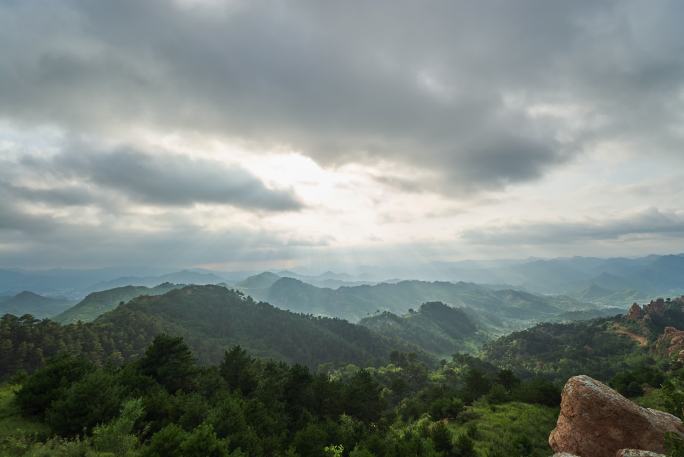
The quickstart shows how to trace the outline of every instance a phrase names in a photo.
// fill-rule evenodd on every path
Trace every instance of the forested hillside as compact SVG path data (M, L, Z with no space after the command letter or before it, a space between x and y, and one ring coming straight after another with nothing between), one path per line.
M78 321L87 322L94 320L99 316L113 309L120 304L142 295L158 295L163 294L171 290L182 286L167 282L154 287L138 286L125 286L91 293L78 303L60 314L52 318L57 322L65 324L74 323Z
M526 330L504 336L485 345L484 358L498 366L511 368L521 375L543 375L559 382L579 372L600 379L609 379L617 374L655 363L655 359L662 359L663 350L658 344L667 328L684 329L684 299L668 300L657 299L642 307L635 304L628 314L613 317L570 323L543 323Z
M488 338L478 330L478 323L462 309L454 308L440 302L430 302L422 304L417 310L412 310L405 315L401 316L386 312L362 320L358 323L394 341L412 344L427 352L447 359L456 352L471 351L477 350L480 344Z
M24 457L62 455L141 457L241 457L248 456L351 457L498 457L503 455L549 457L547 438L557 418L560 387L571 374L588 373L642 403L680 415L684 388L681 382L681 340L684 300L656 300L644 306L633 305L628 315L564 324L544 324L500 338L486 346L482 359L457 353L432 366L415 349L436 352L442 344L457 348L460 342L477 336L478 326L463 310L440 303L426 303L405 315L380 314L355 325L341 320L302 315L284 311L219 286L189 286L160 295L138 297L91 322L62 326L52 321L5 315L0 322L0 360L5 378L10 375L22 385L0 389L0 430L7 430L0 442L1 455ZM308 364L309 368L267 360L271 357ZM22 370L35 372L26 379Z
M49 320L39 320L28 316L18 317L6 314L0 321L0 376L6 376L20 369L31 371L42 365L46 359L62 352L78 355L98 364L112 361L117 363L140 356L156 335L164 332L184 337L201 363L218 363L225 348L239 343L256 355L306 365L314 368L321 364L337 365L351 363L367 366L378 364L387 359L393 350L418 350L415 346L400 342L392 342L362 326L351 324L343 320L302 315L278 309L266 303L259 303L239 293L220 286L188 286L156 296L140 296L101 316L93 322L61 325Z
M54 359L48 365L23 381L22 386L0 390L0 427L7 430L0 441L1 455L21 457L56 455L139 457L318 457L342 456L359 457L422 457L524 455L530 457L548 457L546 437L556 418L559 388L543 381L523 382L510 373L468 358L456 358L432 372L412 356L398 353L384 367L368 370L351 367L326 375L313 373L305 367L255 359L240 347L229 348L215 367L196 366L190 351L181 339L162 335L156 338L139 359L123 366L99 368L71 356Z
M200 361L215 363L221 356L224 348L234 344L240 344L256 355L305 364L311 367L327 362L372 364L389 356L392 349L389 343L365 328L340 319L327 318L298 314L276 308L220 286L188 286L182 289L173 290L164 295L139 297L96 320L95 324L100 327L145 329L146 334L163 331L184 337L199 356Z

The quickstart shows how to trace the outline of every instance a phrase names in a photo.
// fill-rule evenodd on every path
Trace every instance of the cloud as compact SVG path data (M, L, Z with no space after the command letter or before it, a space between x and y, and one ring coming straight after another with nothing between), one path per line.
M65 150L49 158L24 157L21 164L33 172L90 185L100 190L107 189L124 195L137 202L165 206L187 206L200 203L231 205L249 210L286 211L298 210L304 207L291 190L271 189L248 171L238 166L230 166L214 160L197 159L175 154L150 154L131 148L123 148L93 151L80 145ZM94 199L77 186L43 190L12 186L11 190L20 198L65 204L85 204Z
M617 217L594 220L559 222L534 222L515 224L504 226L467 230L460 234L460 239L468 243L483 245L509 245L513 246L528 245L557 245L579 243L591 243L603 241L615 241L641 237L654 238L671 237L684 239L684 215L680 212L667 212L652 208L636 213Z
M13 234L27 234L31 236L42 235L49 235L52 231L51 217L40 217L26 213L17 208L3 198L0 202L0 232L9 232Z
M139 230L139 220L130 215L116 215L106 216L97 221L82 223L67 216L59 216L43 213L30 213L0 199L0 266L34 268L63 267L90 267L143 265L164 265L168 267L184 267L206 263L229 263L247 268L253 263L269 261L274 262L290 261L312 251L327 246L328 240L290 234L274 229L268 229L235 223L230 229L210 230L200 224L190 215L180 216L172 212L158 214L151 220L146 221L146 230Z
M72 0L47 4L30 0L0 5L0 40L4 47L0 67L0 114L21 122L55 124L79 131L112 133L142 125L162 131L197 131L263 145L287 145L325 164L393 161L440 175L421 184L441 193L471 193L536 179L600 141L620 141L673 152L680 150L682 136L676 132L683 111L679 94L684 78L679 21L684 5L675 1L646 6L643 2L584 1L543 4L537 1L431 2L427 5L406 1L342 2L250 0L187 5L181 2L125 0L117 2ZM587 111L580 120L540 114L529 108L549 105L555 114L572 105Z
M41 252L56 265L61 258L105 263L126 257L169 259L178 245L188 246L179 261L220 261L244 249L247 256L283 259L318 247L318 237L342 251L373 238L377 244L433 242L450 255L488 254L489 244L508 255L516 245L525 256L533 249L573 243L569 249L587 251L608 243L626 250L667 244L632 242L636 238L681 239L681 213L661 210L609 217L606 212L646 206L676 207L681 182L656 179L682 166L684 138L684 55L681 51L684 3L672 0L652 4L634 0L581 0L570 2L487 0L476 2L387 0L334 2L269 0L185 1L23 0L0 3L0 263L39 261ZM646 181L657 190L648 195L624 187ZM524 214L531 222L487 225L495 216L520 221ZM303 167L286 157L311 157L320 167ZM272 235L265 228L311 237L314 247L298 236ZM463 232L457 241L451 235L460 227L482 227ZM6 257L8 246L27 257ZM221 150L221 160L212 160L212 150ZM371 252L365 244L356 251Z
M5 197L25 202L40 203L58 207L63 206L82 206L92 204L98 202L88 189L82 186L74 185L45 188L35 188L15 185L10 183L0 181L0 189L4 190Z

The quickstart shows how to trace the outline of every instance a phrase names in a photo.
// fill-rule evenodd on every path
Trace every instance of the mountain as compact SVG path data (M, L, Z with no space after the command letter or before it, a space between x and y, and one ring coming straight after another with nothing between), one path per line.
M201 271L185 270L156 276L137 277L139 276L126 276L98 283L90 287L93 291L110 289L130 285L152 287L162 283L185 284L198 284L198 285L223 283L225 279L213 273Z
M637 290L629 288L623 288L618 290L614 290L597 284L593 282L585 288L568 294L578 300L583 302L587 302L609 306L614 305L625 305L636 302L645 300L647 295Z
M159 295L182 286L170 283L164 283L152 288L141 286L130 286L130 285L92 293L87 296L80 302L51 319L62 324L74 323L78 321L89 322L95 319L99 316L113 309L121 303L126 302L136 297L144 295Z
M452 307L440 302L429 302L421 305L417 310L401 316L387 312L363 319L358 323L394 341L401 341L407 344L414 345L426 352L442 358L448 358L456 352L464 352L468 349L475 350L487 337L478 333L478 325L464 310Z
M572 293L596 286L616 292L627 290L637 290L641 297L665 294L677 295L684 290L684 253L675 255L654 255L636 258L611 258L605 259L580 257L549 259L537 259L526 262L488 270L491 277L507 283L544 293ZM628 303L613 303L613 305L622 305Z
M593 282L585 288L575 293L573 296L579 299L588 301L592 301L599 300L612 294L616 291L605 287L603 287Z
M401 341L393 341L364 327L343 320L298 314L276 308L269 304L255 301L237 291L214 285L194 285L171 290L161 295L147 295L139 296L102 315L92 322L62 325L52 321L5 315L0 320L0 332L9 343L4 351L0 351L0 377L21 368L30 371L42 365L44 361L60 352L66 351L100 364L110 362L118 363L139 357L157 335L164 333L183 337L189 345L198 361L204 364L215 364L221 361L225 350L239 344L257 356L306 365L313 368L323 364L338 366L353 364L360 366L372 366L386 362L394 350L417 353L420 360L431 362L432 358L414 346Z
M625 333L619 332L621 318L604 318L594 320L568 323L542 323L531 328L502 337L486 345L484 349L484 359L498 366L512 369L520 376L542 375L560 382L578 373L585 373L590 376L608 380L618 372L626 368L623 361L646 356L648 352Z
M382 311L403 314L418 303L438 301L454 306L469 308L481 314L484 323L490 322L494 326L507 326L506 321L517 328L523 322L545 320L566 311L593 308L568 297L554 296L540 296L518 290L507 289L499 290L471 283L430 282L424 281L405 281L348 287L341 287L337 289L320 288L292 278L280 278L267 289L245 289L246 293L282 308L294 311L319 315L341 317L352 321L356 321Z
M331 272L327 271L319 275L306 275L287 270L282 270L275 273L271 272L265 272L251 276L235 284L237 288L251 294L254 289L266 289L271 286L274 282L281 278L289 278L298 280L317 287L335 289L346 286L352 287L353 286L377 284L376 282L356 279L350 275Z
M60 312L69 307L73 303L63 298L55 298L47 297L28 291L24 291L12 297L6 297L0 301L0 315L8 313L18 315L30 314L36 317L43 318L52 316Z
M535 293L571 295L577 297L578 293L594 284L618 292L626 290L636 290L641 298L662 295L676 296L684 292L684 253L671 255L653 255L631 258L619 258L573 257L542 259L538 258L479 261L466 260L462 261L417 263L409 265L391 265L363 268L364 274L366 278L391 277L468 282L498 284L508 284L507 288L524 289ZM614 306L628 305L628 303L609 303Z
M271 272L262 272L262 273L255 275L249 277L237 283L236 286L240 289L250 290L261 289L267 289L271 287L275 282L279 280L282 276L275 274Z
M225 349L236 344L240 344L254 354L307 365L313 367L323 363L337 363L374 364L387 358L394 348L386 339L375 334L365 327L352 324L344 320L303 315L279 309L267 303L257 302L236 292L220 286L190 286L170 291L163 295L138 297L97 319L94 325L151 333L165 332L184 337L202 361L213 362L219 361ZM396 349L415 349L400 344Z

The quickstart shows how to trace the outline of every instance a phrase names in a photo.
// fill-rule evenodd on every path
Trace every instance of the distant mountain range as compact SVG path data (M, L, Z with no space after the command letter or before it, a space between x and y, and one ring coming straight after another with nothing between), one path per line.
M226 281L226 279L212 273L187 270L176 272L156 276L136 277L124 276L92 285L93 290L103 290L126 286L139 286L152 287L163 283L204 285L207 284L218 284Z
M235 286L245 294L287 310L300 313L346 319L354 322L361 320L362 325L371 327L385 319L395 320L410 317L402 323L418 323L426 310L412 311L419 303L442 302L452 311L450 317L474 324L480 335L498 335L523 328L541 321L566 321L591 318L615 314L615 307L604 311L600 306L581 302L564 296L544 296L513 289L501 289L469 283L410 281L357 286L347 286L334 289L317 287L294 278L285 278L271 272L266 272L246 278ZM51 317L54 321L64 324L80 321L88 322L126 302L145 295L151 296L164 294L183 285L164 283L154 287L128 285L92 293L71 308ZM467 341L471 343L471 349L482 342L483 338L464 338L460 336L451 342L461 344ZM416 341L410 341L428 352L438 353L433 348L429 348ZM15 308L15 314L24 314L21 310Z
M334 289L317 287L296 279L279 277L271 273L263 273L246 279L237 285L240 290L257 299L266 301L284 309L316 315L333 316L355 321L383 312L403 314L420 303L437 301L464 308L484 324L500 330L519 328L532 321L549 320L567 311L593 309L597 306L563 296L541 296L519 290L507 289L501 290L471 283L430 282L424 281L402 281L395 283L382 283L373 285L347 286Z
M200 362L210 364L219 363L226 349L238 343L257 356L317 367L323 365L339 366L350 363L366 366L386 363L392 351L415 352L421 360L432 363L458 352L473 352L495 336L492 321L497 318L507 324L515 313L531 316L563 316L559 307L573 302L563 298L551 303L531 294L507 290L497 291L470 284L431 283L412 281L392 285L358 286L371 292L365 297L396 297L428 291L462 298L457 307L434 301L411 305L403 314L387 312L365 318L356 324L337 318L321 317L284 310L222 286L206 285L178 286L166 283L154 289L127 287L94 294L59 318L64 322L78 320L78 313L104 310L134 294L144 293L112 308L91 322L61 325L56 322L21 319L8 315L2 317L3 331L12 338L11 351L20 351L25 341L32 354L9 353L0 358L8 366L0 366L0 373L15 371L17 362L26 363L25 369L33 369L50 356L65 350L99 363L118 362L140 356L155 336L164 333L184 337ZM563 364L563 335L554 335L555 329L561 329L577 341L588 342L583 346L572 346L572 351L590 351L594 340L602 344L605 332L596 332L590 323L545 324L537 329L551 329L543 335L553 343L548 363ZM513 355L546 353L546 345L532 329L487 346L489 357L503 361L512 357L507 341L516 346ZM578 313L602 312L602 309L589 309ZM301 286L297 280L287 279L286 283ZM607 342L619 341L609 332ZM534 359L520 366L530 366ZM272 287L285 279L280 277ZM306 291L315 286L305 285ZM615 314L615 309L605 310Z
M450 278L481 283L503 283L540 293L565 294L580 298L589 291L595 302L606 302L624 297L630 300L643 299L656 295L678 295L684 291L684 253L675 255L653 255L636 258L601 258L579 257L547 259L535 259L515 261L478 263L474 262L463 262L445 263L433 267Z
M14 296L6 297L0 297L0 315L5 314L10 314L19 315L30 314L38 318L44 318L53 316L63 311L72 305L73 302L63 298L55 298L42 296L29 291L23 291Z
M287 270L268 273L272 277L296 279L319 288L336 288L399 282L396 278L486 284L497 284L496 289L516 289L541 294L568 295L580 301L619 306L661 295L677 296L684 292L684 254L671 255L653 255L636 258L603 258L580 257L544 259L438 262L419 264L370 267L358 266L358 273L352 275L329 271L319 274L307 274ZM62 296L78 301L91 292L129 285L152 287L164 282L191 284L224 284L251 289L250 285L240 284L254 272L230 272L199 269L188 269L176 271L156 267L32 270L0 269L0 296L12 296L27 289L41 295Z

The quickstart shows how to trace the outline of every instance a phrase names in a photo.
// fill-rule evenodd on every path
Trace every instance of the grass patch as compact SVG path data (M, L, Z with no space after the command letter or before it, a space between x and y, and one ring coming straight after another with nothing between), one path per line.
M22 416L15 403L14 398L19 386L13 385L4 385L0 387L0 455L5 456L22 455L30 446L34 442L38 440L43 440L50 435L50 430L46 425L33 421L27 419Z
M652 389L644 394L644 395L633 400L641 406L658 410L663 411L667 411L669 406L668 399L665 395L661 389Z
M470 418L463 423L451 422L450 426L455 437L461 434L467 434L473 439L478 455L485 457L506 456L547 457L552 454L548 441L549 434L555 426L559 412L558 408L514 402L497 405L478 404L470 408L464 413L464 418Z

